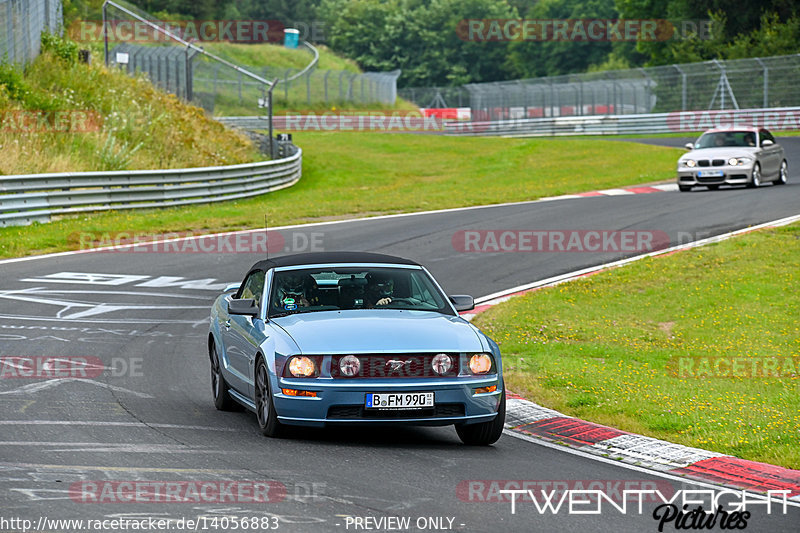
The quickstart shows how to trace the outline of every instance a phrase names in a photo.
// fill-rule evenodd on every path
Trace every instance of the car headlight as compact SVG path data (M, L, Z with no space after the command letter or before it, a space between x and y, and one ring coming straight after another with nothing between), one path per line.
M441 375L447 374L453 367L453 362L452 358L448 354L441 353L434 356L431 362L432 369L436 374Z
M752 160L749 158L743 157L741 158L731 158L727 161L728 165L733 166L741 166L749 163Z
M359 358L353 355L346 355L339 360L339 367L341 374L347 377L354 377L359 373L361 364Z
M305 356L292 357L289 366L289 370L292 376L297 377L310 377L316 375L316 365L313 359Z
M696 162L694 160L690 159L685 159L687 160L680 160L679 163L681 166L685 166L691 168L695 167L696 166Z
M474 374L486 374L491 370L493 361L490 355L483 353L475 354L471 357L469 361L469 365L470 371Z

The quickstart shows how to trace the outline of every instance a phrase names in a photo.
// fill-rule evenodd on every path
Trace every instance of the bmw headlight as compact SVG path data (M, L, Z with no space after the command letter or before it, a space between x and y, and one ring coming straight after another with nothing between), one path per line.
M685 160L681 160L682 167L683 166L687 166L686 167L692 168L696 166L696 161L691 159L687 159Z
M316 373L316 365L313 359L305 356L298 356L292 358L289 364L289 370L291 375L295 377L313 377Z
M472 356L469 361L469 365L470 371L474 374L486 374L491 370L493 361L490 355L483 353L479 353Z
M743 157L739 158L731 158L727 161L728 165L733 166L740 166L745 165L751 162L751 159L746 157Z

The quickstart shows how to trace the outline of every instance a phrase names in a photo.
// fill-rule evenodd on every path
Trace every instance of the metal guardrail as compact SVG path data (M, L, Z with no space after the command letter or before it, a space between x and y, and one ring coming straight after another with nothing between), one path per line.
M34 222L48 222L54 216L97 211L162 207L232 200L260 195L293 185L301 178L302 150L294 146L294 153L284 159L226 166L179 169L45 174L0 176L0 226L22 225Z
M683 111L668 113L625 115L600 115L555 117L528 119L514 119L495 121L449 121L444 124L444 134L451 135L498 136L552 136L684 133L695 132L726 125L758 125L774 131L789 130L797 130L800 126L800 107L784 107L740 110L716 111Z

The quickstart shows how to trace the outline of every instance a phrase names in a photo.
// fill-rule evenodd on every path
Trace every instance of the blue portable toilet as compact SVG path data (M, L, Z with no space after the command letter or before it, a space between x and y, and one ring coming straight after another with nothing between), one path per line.
M288 28L284 30L285 37L284 38L284 44L286 48L297 49L299 42L299 30L291 28Z

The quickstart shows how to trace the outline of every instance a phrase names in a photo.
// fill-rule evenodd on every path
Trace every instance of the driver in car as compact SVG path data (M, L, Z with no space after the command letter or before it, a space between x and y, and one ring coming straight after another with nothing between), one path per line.
M371 272L367 274L366 299L368 305L374 307L385 306L392 302L394 289L394 281L391 277L384 274Z
M279 309L283 311L293 311L300 307L307 307L314 305L307 296L309 284L314 282L301 275L295 274L288 274L280 277L275 305Z

